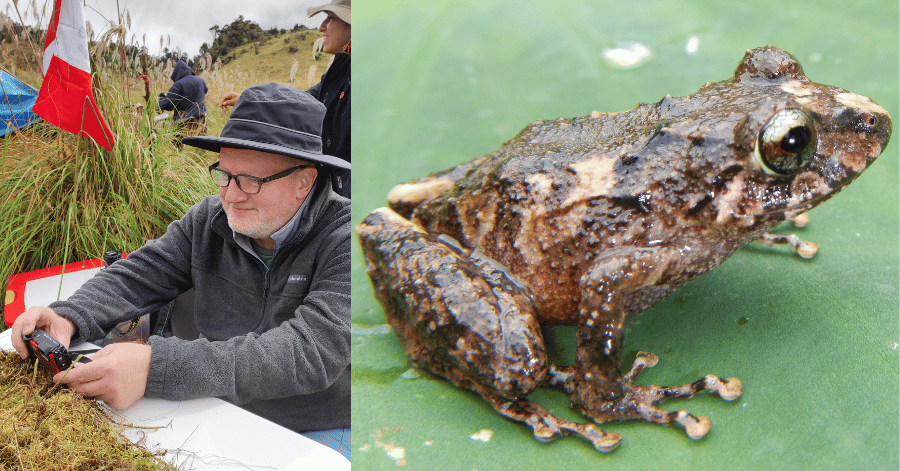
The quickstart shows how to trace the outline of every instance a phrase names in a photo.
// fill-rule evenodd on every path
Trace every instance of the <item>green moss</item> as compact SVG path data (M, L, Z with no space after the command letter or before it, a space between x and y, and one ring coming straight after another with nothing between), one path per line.
M78 470L91 471L121 469L144 470L169 470L176 469L148 450L132 444L120 434L119 426L113 424L96 403L66 388L55 386L49 373L35 363L22 361L16 353L9 352L0 354L0 414L0 470L24 469L49 471L64 470Z

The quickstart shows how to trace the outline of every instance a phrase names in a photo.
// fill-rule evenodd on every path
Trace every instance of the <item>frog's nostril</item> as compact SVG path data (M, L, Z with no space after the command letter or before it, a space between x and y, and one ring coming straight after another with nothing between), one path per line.
M875 126L877 121L876 116L872 113L865 112L860 115L860 122L866 123L868 126L873 127Z
M862 132L878 132L885 122L875 113L867 111L864 111L859 113L851 119L852 124L855 130Z
M882 141L882 148L886 146L892 134L892 122L889 115L885 114L869 112L861 113L860 120L864 122L864 126L857 125L857 130L876 136Z

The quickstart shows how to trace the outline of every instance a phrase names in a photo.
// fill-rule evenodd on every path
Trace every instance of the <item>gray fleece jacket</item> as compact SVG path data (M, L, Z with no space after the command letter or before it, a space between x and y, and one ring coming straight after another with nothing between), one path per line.
M236 243L218 196L210 196L191 208L183 218L170 224L166 233L93 277L66 301L51 303L52 310L76 323L78 330L73 342L101 339L116 323L156 310L181 293L195 287L195 319L201 338L193 341L151 336L152 353L146 396L177 400L217 396L297 432L350 427L350 201L335 194L328 183L318 182L312 201L292 238L276 252L270 268Z

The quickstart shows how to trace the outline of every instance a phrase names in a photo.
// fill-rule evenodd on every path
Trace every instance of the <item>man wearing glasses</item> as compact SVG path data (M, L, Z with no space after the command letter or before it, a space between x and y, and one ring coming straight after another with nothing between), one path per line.
M321 129L326 107L306 93L277 83L250 87L242 94L220 136L186 137L182 143L220 153L220 160L208 168L213 181L219 186L218 196L209 196L168 227L166 234L98 273L67 300L29 309L13 325L12 341L20 355L28 355L21 337L39 326L65 345L104 338L106 330L120 322L156 310L191 287L195 290L194 319L201 336L197 341L151 336L147 345L121 343L110 345L95 354L90 363L79 364L62 381L83 395L99 398L114 408L126 408L143 396L180 400L202 397L220 397L297 432L328 431L344 434L349 445L350 409L350 201L334 193L328 180L331 167L350 169L349 162L322 153Z

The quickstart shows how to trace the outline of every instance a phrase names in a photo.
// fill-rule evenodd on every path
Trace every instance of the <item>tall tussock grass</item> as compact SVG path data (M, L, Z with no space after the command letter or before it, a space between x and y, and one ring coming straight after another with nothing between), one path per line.
M127 53L123 53L131 18L125 9L119 22L97 36L87 24L95 94L101 112L116 137L112 152L101 148L88 137L72 135L42 121L0 139L0 282L4 287L12 274L101 256L107 249L129 252L164 233L168 224L205 196L217 192L210 180L206 169L219 155L190 147L176 147L172 120L155 122L157 94L168 90L175 59L146 57L141 61L141 49L133 36ZM217 108L218 100L228 91L241 91L253 84L273 80L265 74L257 76L255 69L241 70L236 63L225 68L207 54L194 64L195 72L207 82L210 90L206 97L208 134L218 135L230 114ZM23 31L13 43L0 43L0 59L16 75L40 87L40 41L32 40ZM153 89L146 101L142 73L152 80ZM12 29L11 20L5 13L0 18L0 30ZM40 16L39 0L27 2L35 18ZM309 72L309 87L317 82L322 72Z
M60 131L46 124L41 124L4 141L0 153L5 163L0 176L0 279L6 280L13 273L100 256L107 250L131 251L162 234L169 223L182 215L194 203L215 190L208 180L203 153L187 149L179 150L172 144L173 130L163 125L154 131L151 111L133 110L115 89L108 88L97 98L117 139L112 151L106 151L89 139Z

